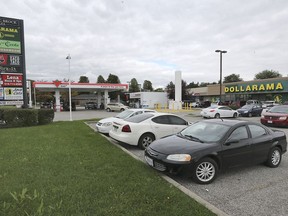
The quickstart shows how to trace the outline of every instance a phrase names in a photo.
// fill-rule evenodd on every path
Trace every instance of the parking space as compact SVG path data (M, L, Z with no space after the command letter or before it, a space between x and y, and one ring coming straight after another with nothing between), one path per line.
M232 216L245 215L261 216L264 215L274 215L281 216L288 215L288 202L287 198L288 194L288 152L282 157L282 162L278 168L273 169L261 164L256 166L230 170L220 174L216 180L211 185L200 185L193 182L192 179L186 176L177 176L171 175L170 177L188 189L227 214ZM112 113L108 113L104 111L98 111L84 112L87 114L81 114L79 110L80 116L73 116L77 119L102 118L115 115ZM192 112L179 112L178 115L191 122L202 119L197 111ZM144 162L144 152L136 147L123 144L121 145ZM261 117L254 117L248 118L241 117L237 119L259 122ZM274 128L284 131L288 136L288 129L284 128ZM69 119L69 111L68 114L65 118Z

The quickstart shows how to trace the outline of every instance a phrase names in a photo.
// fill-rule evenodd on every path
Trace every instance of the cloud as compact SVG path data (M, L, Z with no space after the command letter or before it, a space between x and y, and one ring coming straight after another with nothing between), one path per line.
M117 75L123 84L135 77L140 84L147 80L151 81L154 87L163 87L175 79L174 75L176 70L182 70L182 77L187 83L194 82L217 82L219 78L219 54L214 52L217 48L229 51L223 57L223 76L227 76L233 73L239 74L244 80L250 80L254 78L255 74L266 69L273 69L286 76L288 65L287 61L288 37L287 21L288 17L288 1L280 0L272 2L267 0L239 1L210 0L196 1L186 0L180 1L168 0L148 1L133 0L89 1L71 0L55 1L26 0L22 1L11 0L0 6L0 12L2 16L24 19L25 29L25 35L27 78L37 80L49 80L69 78L78 81L81 75L88 76L90 82L95 82L100 74L106 79L110 73ZM71 66L70 75L68 69L67 54L71 55Z

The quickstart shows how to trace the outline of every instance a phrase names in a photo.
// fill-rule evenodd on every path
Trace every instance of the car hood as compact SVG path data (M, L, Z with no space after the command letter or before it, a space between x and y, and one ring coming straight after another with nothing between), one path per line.
M112 117L108 117L110 118L105 118L100 120L99 122L102 123L112 122L120 118Z
M215 146L215 143L203 143L195 141L190 140L177 135L171 135L157 140L150 144L150 148L160 153L168 155L168 154L187 153L194 153L200 150L201 150Z
M237 109L238 112L242 112L249 111L252 109L239 108L241 109Z

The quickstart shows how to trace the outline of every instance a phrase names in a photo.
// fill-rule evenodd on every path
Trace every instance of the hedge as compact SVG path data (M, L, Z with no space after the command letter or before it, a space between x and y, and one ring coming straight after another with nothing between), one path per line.
M1 126L4 127L23 127L39 125L51 123L53 121L54 117L54 111L51 109L30 109L10 108L11 109L0 108L0 122L2 122Z

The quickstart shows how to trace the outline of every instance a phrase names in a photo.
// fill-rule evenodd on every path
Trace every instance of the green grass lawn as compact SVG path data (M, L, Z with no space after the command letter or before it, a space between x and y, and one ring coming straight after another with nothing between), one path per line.
M10 216L25 215L111 215L117 216L122 215L128 216L149 215L161 216L178 215L214 215L214 214L165 181L153 170L141 162L134 159L109 142L103 137L93 131L81 121L72 122L58 122L43 126L7 129L0 129L0 215Z

